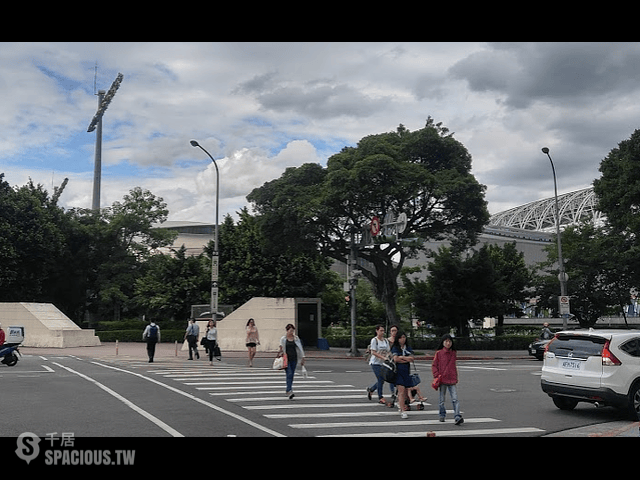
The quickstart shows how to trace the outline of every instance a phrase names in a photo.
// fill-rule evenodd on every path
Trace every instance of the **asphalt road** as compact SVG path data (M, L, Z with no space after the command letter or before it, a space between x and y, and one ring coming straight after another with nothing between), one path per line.
M391 436L424 437L431 431L438 437L538 437L595 424L626 420L620 412L611 408L598 409L582 403L572 412L559 411L539 387L541 363L531 358L472 360L459 361L460 381L458 392L465 423L456 427L450 414L445 423L438 422L437 393L430 388L430 361L417 361L423 380L422 391L428 398L424 411L411 410L408 419L401 419L397 409L386 408L366 399L365 387L373 382L373 374L363 360L316 358L307 361L308 379L298 375L294 382L295 399L285 398L284 374L270 369L271 358L257 358L253 368L247 367L245 357L228 358L211 366L204 359L189 361L183 356L149 363L137 358L97 358L68 355L62 351L58 354L25 354L15 367L0 366L0 383L2 391L1 437L16 437L27 431L53 442L63 436L116 438L121 437L236 437ZM448 399L445 407L452 409Z

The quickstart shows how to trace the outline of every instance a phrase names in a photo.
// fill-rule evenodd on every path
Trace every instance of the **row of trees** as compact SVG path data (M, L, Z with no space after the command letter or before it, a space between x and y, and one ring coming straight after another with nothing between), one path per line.
M521 305L529 298L538 298L541 307L558 307L554 244L549 247L549 261L535 270L529 269L514 244L476 246L477 238L489 218L482 186L471 173L471 156L446 128L429 117L424 128L413 132L400 125L396 131L367 137L328 159L327 166L308 164L286 170L281 177L267 182L247 195L255 214L243 208L236 223L227 215L220 227L220 301L237 307L255 296L323 297L324 325L349 318L341 279L329 269L333 260L345 261L354 243L358 244L358 256L368 262L358 289L359 320L368 323L400 321L398 311L435 325L465 327L467 320L495 315L501 321L507 314L521 314ZM40 186L11 187L0 173L0 301L52 302L79 324L88 319L94 321L147 316L163 320L189 318L191 304L208 304L212 242L200 256L187 256L184 247L169 254L158 253L174 242L175 232L152 227L165 221L169 213L163 200L138 187L112 206L98 212L82 209L63 210L57 203L67 181L50 194ZM598 317L624 305L640 274L638 229L640 225L640 133L636 132L601 163L602 178L593 183L608 224L602 227L583 225L564 230L563 241L573 312L582 325L592 325ZM383 242L366 242L364 233L374 216L383 218L401 213L408 218L403 238L387 237ZM447 247L430 253L429 278L418 281L404 265L406 258L425 250L427 240L447 240Z
M407 225L403 236L419 240L409 242L393 237L358 248L358 255L374 267L361 270L373 287L373 294L385 305L387 320L398 322L398 301L411 306L411 315L427 323L465 328L468 320L491 316L498 317L498 334L506 314L522 315L522 305L534 298L539 309L558 310L557 250L554 243L547 248L548 260L530 270L513 244L476 246L477 237L488 220L483 186L471 175L471 156L446 128L429 117L424 128L412 133L400 124L397 131L364 137L356 147L347 147L329 159L326 168L311 164L289 169L278 179L266 183L248 196L259 215L260 228L266 237L279 239L272 245L286 244L288 248L303 252L320 251L324 256L343 261L348 257L352 239L369 226L372 217L407 215ZM599 208L607 220L604 225L576 225L563 231L564 256L573 316L584 327L593 326L602 315L621 314L640 281L640 161L640 131L636 131L629 140L624 141L601 162L602 178L593 181ZM450 246L437 252L427 252L431 257L427 281L414 280L404 267L405 258L426 249L425 243L431 240L448 240Z

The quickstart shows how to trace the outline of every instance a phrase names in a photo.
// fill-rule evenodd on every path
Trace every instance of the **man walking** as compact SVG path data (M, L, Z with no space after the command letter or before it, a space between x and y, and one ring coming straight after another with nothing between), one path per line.
M186 331L185 338L187 340L189 347L189 360L193 360L192 349L194 354L195 352L196 359L199 359L199 354L197 350L197 342L199 335L199 327L196 322L196 320L192 318Z
M156 345L160 340L160 330L158 326L152 320L149 325L147 325L143 333L143 341L146 341L147 345L147 351L149 359L149 363L153 363L155 352Z

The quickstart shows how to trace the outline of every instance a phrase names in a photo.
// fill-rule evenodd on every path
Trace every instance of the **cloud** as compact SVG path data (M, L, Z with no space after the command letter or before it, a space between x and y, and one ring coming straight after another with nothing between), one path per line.
M309 162L324 164L328 157L366 136L395 130L401 123L411 130L422 128L429 115L452 130L473 156L473 172L486 189L491 212L536 200L554 192L550 166L540 147L549 146L556 166L560 192L586 187L599 176L598 165L608 152L640 126L640 110L636 101L640 68L640 44L578 43L296 43L89 43L44 43L0 44L0 170L10 184L23 184L30 177L47 188L60 184L65 175L71 179L59 202L64 206L91 207L95 134L85 131L98 106L93 87L107 90L120 71L125 77L104 118L103 144L102 206L109 205L137 186L148 189L168 202L172 220L213 221L215 170L205 153L188 143L194 138L216 158L221 174L220 201L222 215L235 212L246 204L245 197L254 188L281 175L286 167Z
M600 96L640 88L634 80L640 72L640 44L585 43L505 43L489 45L486 49L473 53L450 68L451 75L455 78L466 80L474 92L494 92L500 95L508 106L516 108L527 108L533 101L555 102L567 106L582 102L591 103Z

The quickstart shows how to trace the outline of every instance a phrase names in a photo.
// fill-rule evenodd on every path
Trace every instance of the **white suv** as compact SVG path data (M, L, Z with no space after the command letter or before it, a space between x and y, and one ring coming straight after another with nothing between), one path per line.
M627 409L631 418L635 420L640 420L640 330L589 330L559 331L545 349L541 380L542 390L550 396L557 407L564 410L571 410L581 401Z

